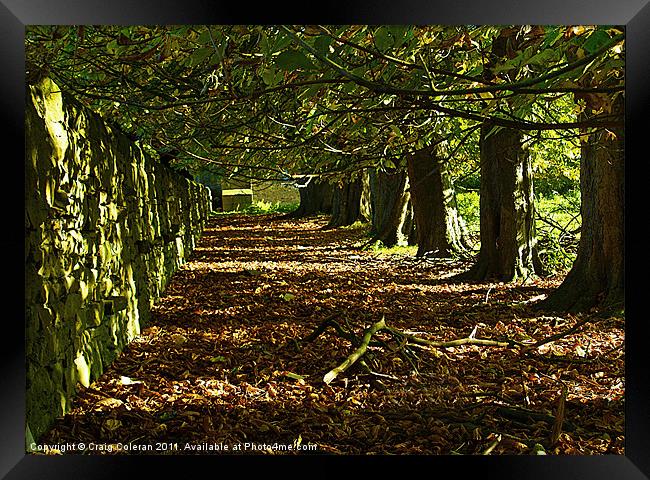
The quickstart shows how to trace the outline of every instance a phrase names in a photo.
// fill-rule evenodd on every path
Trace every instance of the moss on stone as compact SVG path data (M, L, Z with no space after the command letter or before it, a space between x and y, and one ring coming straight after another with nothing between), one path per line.
M27 410L28 429L37 440L57 416L66 412L78 385L89 386L139 332L150 317L150 308L162 293L170 277L191 251L209 215L209 189L190 182L153 161L135 144L105 126L101 118L62 93L50 79L28 88L25 120L26 138L26 249ZM147 252L142 252L143 242L147 242Z

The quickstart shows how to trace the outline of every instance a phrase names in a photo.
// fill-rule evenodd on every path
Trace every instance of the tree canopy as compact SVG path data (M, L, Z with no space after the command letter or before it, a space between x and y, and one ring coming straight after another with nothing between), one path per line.
M370 166L394 167L403 156L436 140L449 142L450 157L463 160L472 157L472 143L482 122L489 120L496 130L506 127L525 131L532 146L539 139L558 138L565 142L594 129L612 129L624 121L611 107L624 88L624 31L617 26L373 26L361 25L251 26L181 26L31 26L26 31L27 80L50 75L60 86L156 152L174 152L178 162L185 167L212 165L226 172L262 177L301 173L349 174Z

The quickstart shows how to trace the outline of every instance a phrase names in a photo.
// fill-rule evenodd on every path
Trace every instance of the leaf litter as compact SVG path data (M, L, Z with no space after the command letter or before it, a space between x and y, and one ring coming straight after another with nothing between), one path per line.
M83 442L101 444L177 443L180 449L152 453L207 453L199 449L182 450L183 444L238 444L245 442L315 445L308 453L365 454L624 454L624 317L608 317L589 322L589 315L549 316L533 309L535 302L557 287L563 278L539 279L525 285L494 283L448 283L447 277L469 267L467 262L438 262L361 250L365 237L363 228L324 229L326 217L291 220L275 215L213 217L189 260L173 277L163 296L153 308L151 322L103 374L88 388L81 387L70 411L40 440L45 443ZM352 354L365 329L382 318L392 329L433 342L470 338L516 341L528 348L464 344L441 349L413 344L408 354L380 331L360 360L326 384L322 377ZM327 328L311 341L304 340L328 319L334 319L346 336ZM535 347L530 346L554 336L558 338ZM121 453L107 448L100 454ZM268 450L242 453L278 453Z

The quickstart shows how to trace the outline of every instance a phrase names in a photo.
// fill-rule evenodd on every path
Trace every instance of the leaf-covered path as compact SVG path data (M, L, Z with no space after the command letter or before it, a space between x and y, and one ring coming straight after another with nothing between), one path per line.
M153 312L153 321L94 384L80 392L71 411L41 441L45 443L86 442L104 450L84 453L128 453L114 445L133 445L129 453L140 453L136 448L151 446L153 453L284 453L529 454L542 447L549 453L568 454L623 453L624 367L624 319L604 318L585 324L574 333L525 352L517 348L467 345L445 349L418 348L410 358L384 347L369 347L371 372L355 365L326 386L322 376L342 361L355 347L329 329L312 342L303 341L325 318L333 318L360 336L364 329L384 316L388 325L431 340L447 340L469 336L533 342L570 329L586 316L544 316L530 307L535 298L545 295L560 281L541 281L525 286L480 283L447 283L445 279L468 265L428 262L402 256L388 256L357 249L365 239L361 228L322 229L327 219L288 220L272 215L257 216L220 216L212 219L190 261L177 272Z

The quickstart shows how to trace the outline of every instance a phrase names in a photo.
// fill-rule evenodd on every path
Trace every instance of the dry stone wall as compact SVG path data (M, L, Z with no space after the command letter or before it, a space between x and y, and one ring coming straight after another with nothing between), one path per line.
M149 319L151 306L161 294L168 280L194 247L211 209L210 191L206 187L186 179L148 157L139 146L106 124L100 117L64 95L50 79L27 88L26 109L26 199L26 286L27 434L38 439L57 417L69 410L71 400L79 385L88 386L114 359L124 346L136 336Z

